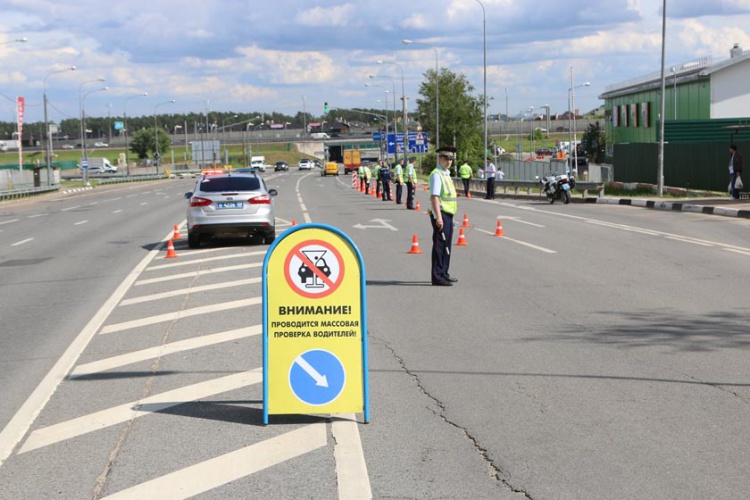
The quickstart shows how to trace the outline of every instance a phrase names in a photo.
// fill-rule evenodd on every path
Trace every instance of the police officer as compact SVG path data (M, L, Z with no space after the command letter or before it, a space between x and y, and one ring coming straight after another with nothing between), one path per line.
M484 170L485 175L486 179L486 195L485 199L495 199L495 186L496 168L489 157L486 160L486 166Z
M431 261L432 265L431 276L432 286L451 286L458 280L450 276L449 271L453 226L453 217L457 211L456 191L450 173L451 163L455 160L456 148L452 147L443 147L437 150L438 160L438 165L430 174L429 179L430 201L430 215L433 231L433 243Z
M473 170L466 160L459 169L459 175L462 180L463 186L465 192L465 196L468 197L470 185L470 180L473 176Z
M365 192L369 194L370 192L370 185L372 174L369 164L370 163L366 163L364 164L365 176Z
M415 157L410 157L407 164L405 177L406 177L407 196L406 203L406 208L412 210L415 208L414 203L415 194L417 182L416 170L414 165Z
M396 204L401 204L403 185L404 180L403 175L403 169L404 159L402 158L396 165L393 173L394 181L396 185Z
M390 186L391 178L391 173L388 164L384 162L379 171L380 178L382 185L382 201L391 201L391 190Z
M364 191L365 181L365 171L364 166L362 163L358 168L358 175L359 179L360 191Z
M373 170L373 176L375 180L376 188L376 197L380 198L381 188L381 181L379 173L383 163L382 160L376 164Z

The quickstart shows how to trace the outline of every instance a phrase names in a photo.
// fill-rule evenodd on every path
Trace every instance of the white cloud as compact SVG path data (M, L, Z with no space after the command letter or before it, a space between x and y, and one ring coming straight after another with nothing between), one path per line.
M333 7L316 7L301 11L295 16L295 21L302 26L341 27L351 27L358 24L357 20L353 17L354 11L354 5L347 3L342 5Z

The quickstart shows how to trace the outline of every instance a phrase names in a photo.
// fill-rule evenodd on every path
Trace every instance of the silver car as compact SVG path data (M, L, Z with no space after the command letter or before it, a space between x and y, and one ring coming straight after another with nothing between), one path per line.
M268 190L262 178L256 174L246 173L227 173L223 174L201 176L197 182L194 191L184 194L190 203L187 211L188 243L190 248L199 248L202 239L212 237L261 237L267 245L275 240L275 223L274 206L272 198L278 194L275 189Z

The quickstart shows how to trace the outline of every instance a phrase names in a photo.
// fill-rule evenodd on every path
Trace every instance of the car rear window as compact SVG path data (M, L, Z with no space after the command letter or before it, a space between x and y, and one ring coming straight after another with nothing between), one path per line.
M203 179L200 184L201 191L208 192L244 191L254 191L259 190L261 185L259 179L254 177L231 176L225 177L209 177Z

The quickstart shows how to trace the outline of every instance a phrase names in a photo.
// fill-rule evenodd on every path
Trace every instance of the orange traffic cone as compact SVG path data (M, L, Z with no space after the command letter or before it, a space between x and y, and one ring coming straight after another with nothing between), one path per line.
M371 183L371 188L370 193L372 197L376 197L376 187L374 182L372 185Z
M460 228L459 232L459 236L457 241L456 246L468 246L468 244L466 240L463 228Z
M415 211L420 211L421 209L421 208L419 200L417 200L416 203L415 207Z
M181 235L178 228L178 225L175 224L174 227L173 237L172 239L174 240L178 240L182 239Z
M471 227L470 223L469 222L468 215L464 213L464 217L463 222L461 227Z
M495 235L497 237L505 236L503 229L501 220L498 219L497 221L497 225Z
M410 251L406 252L409 254L421 254L424 252L420 249L416 233L414 234L412 239L412 243Z
M167 253L164 258L177 258L178 256L175 251L173 243L174 242L170 239L168 242L167 249Z
M467 193L467 199L471 199L471 193L469 190Z
M293 219L291 225L291 226L295 226L297 225L296 220Z

